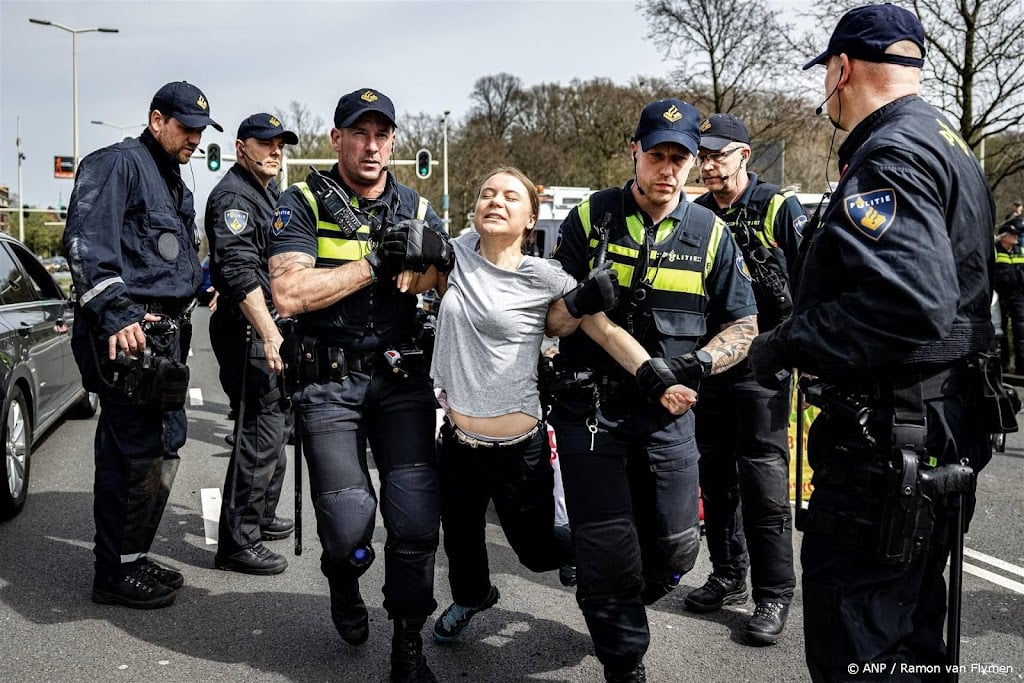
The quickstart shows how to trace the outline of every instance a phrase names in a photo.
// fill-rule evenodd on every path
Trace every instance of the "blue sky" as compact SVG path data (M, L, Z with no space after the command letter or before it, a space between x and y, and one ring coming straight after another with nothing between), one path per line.
M479 77L509 71L528 85L604 77L623 84L636 76L665 76L672 67L646 38L647 27L633 0L544 1L422 0L416 2L335 0L223 0L191 1L139 0L0 0L0 183L17 189L16 122L20 117L23 164L23 192L26 204L55 205L69 197L73 181L52 178L53 155L72 155L72 35L62 30L28 23L29 16L78 28L115 27L118 34L86 33L78 35L79 136L80 156L121 139L119 130L89 123L95 119L126 126L145 123L151 95L165 82L185 79L199 86L208 96L213 117L224 126L225 134L208 128L202 143L218 142L230 150L239 121L252 112L286 108L291 99L304 103L328 122L340 94L370 85L391 96L399 112L440 114L450 109L453 122L465 117L473 84ZM218 178L197 160L183 172L200 206ZM800 0L778 0L781 6L800 5Z

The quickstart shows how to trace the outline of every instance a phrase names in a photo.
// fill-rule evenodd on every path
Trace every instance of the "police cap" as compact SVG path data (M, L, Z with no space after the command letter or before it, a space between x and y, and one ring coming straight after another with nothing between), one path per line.
M158 110L166 117L173 117L186 127L193 128L201 128L207 126L212 126L218 131L223 132L223 127L210 117L210 106L208 100L199 88L184 81L167 83L160 88L154 96L149 107L150 111Z
M824 64L829 57L845 53L851 58L880 63L889 63L920 68L924 65L925 46L924 31L919 19L912 12L900 7L888 3L876 5L869 5L852 9L840 19L833 32L826 50L803 66L804 71L817 64ZM885 53L886 49L899 41L912 41L920 47L922 58Z
M243 120L238 129L237 139L242 140L253 138L261 140L268 140L278 137L283 137L285 144L298 144L298 136L293 132L285 129L282 123L276 116L266 113L254 114Z
M714 151L720 150L732 142L738 142L746 145L750 145L750 137L748 129L741 119L731 114L721 113L714 114L703 121L700 125L701 136L700 141L700 147Z
M391 100L382 93L370 88L363 88L343 95L337 105L334 116L334 126L340 129L349 127L362 115L369 112L377 112L384 116L393 126L397 127L394 106Z
M1011 234L1020 235L1020 231L1013 221L1007 221L1007 222L999 226L997 230L997 236L1001 236L1005 234Z
M651 103L644 107L632 140L638 142L644 152L657 145L666 142L672 142L680 145L695 155L699 146L700 136L699 126L700 122L699 112L691 105L674 98L666 98Z

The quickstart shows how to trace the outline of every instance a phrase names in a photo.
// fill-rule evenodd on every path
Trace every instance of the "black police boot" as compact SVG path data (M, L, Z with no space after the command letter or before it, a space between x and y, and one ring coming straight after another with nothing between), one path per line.
M764 644L774 644L780 637L788 617L789 605L776 602L760 601L756 605L754 613L747 625L747 634L753 641Z
M705 613L719 610L723 605L742 604L747 600L748 594L745 579L727 579L712 574L703 586L689 593L683 601L688 610L699 613Z
M614 671L606 667L604 672L605 680L609 683L644 683L647 681L645 667L642 662L630 669L622 671Z
M367 641L369 632L368 625L368 613L359 590L357 578L328 577L330 589L331 609L331 616L338 632L344 641L352 645L361 645Z
M262 540L278 540L286 538L291 534L294 528L294 523L291 519L275 516L271 519L262 521L260 525L261 536Z
M261 543L258 542L252 546L245 548L234 553L222 555L219 550L215 557L215 567L223 570L256 575L273 575L281 573L285 570L288 564L285 557L272 551Z
M429 668L422 653L422 640L420 632L425 622L425 618L394 618L394 635L392 641L390 682L395 683L436 683L437 679Z
M141 572L150 576L159 583L176 590L184 585L184 577L182 573L172 569L163 566L151 560L147 557L143 557L140 562L140 568Z
M119 577L106 581L97 576L94 580L91 597L92 601L99 604L119 605L135 609L154 609L168 606L173 603L176 596L176 590L157 581L153 576L142 569L142 565L137 565Z

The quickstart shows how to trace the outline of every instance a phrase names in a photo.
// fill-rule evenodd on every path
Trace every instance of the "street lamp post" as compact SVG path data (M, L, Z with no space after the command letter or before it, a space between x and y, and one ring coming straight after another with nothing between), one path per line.
M77 34L89 32L118 33L118 29L97 27L89 28L74 28L47 20L30 18L29 22L45 26L51 26L72 33L72 61L73 83L73 148L74 168L76 172L79 160L79 138L77 60Z
M147 125L146 123L141 124L123 125L106 122L98 120L91 120L92 124L100 125L118 129L122 140L127 138L125 131L135 128L143 127Z
M22 168L22 163L26 157L21 150L20 127L20 117L17 117L17 130L16 145L17 157L18 205L19 237L19 242L24 243L24 204Z
M448 151L448 117L451 111L445 110L443 117L443 152L442 156L443 162L443 188L442 205L444 217L443 218L445 230L450 234L449 203Z

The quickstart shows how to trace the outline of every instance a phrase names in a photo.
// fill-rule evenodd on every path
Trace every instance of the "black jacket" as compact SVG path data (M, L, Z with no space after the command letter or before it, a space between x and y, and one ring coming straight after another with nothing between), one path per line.
M70 200L63 245L85 320L105 338L144 318L143 303L151 301L177 301L188 304L202 280L202 271L197 254L198 239L192 192L182 183L178 162L163 150L147 129L140 136L93 152L81 161Z
M270 228L279 193L276 182L272 180L266 190L248 170L236 163L217 184L208 198L205 215L205 230L210 246L210 267L211 281L224 305L233 306L244 300L247 294L257 288L262 288L266 302L270 305L270 292L266 248Z
M850 134L839 151L840 181L817 229L805 238L795 276L795 308L793 316L773 331L769 342L778 357L803 370L830 379L877 374L908 365L945 364L990 347L993 333L989 312L994 262L991 232L994 209L986 179L972 151L937 110L916 96L907 96L885 105L867 117Z

